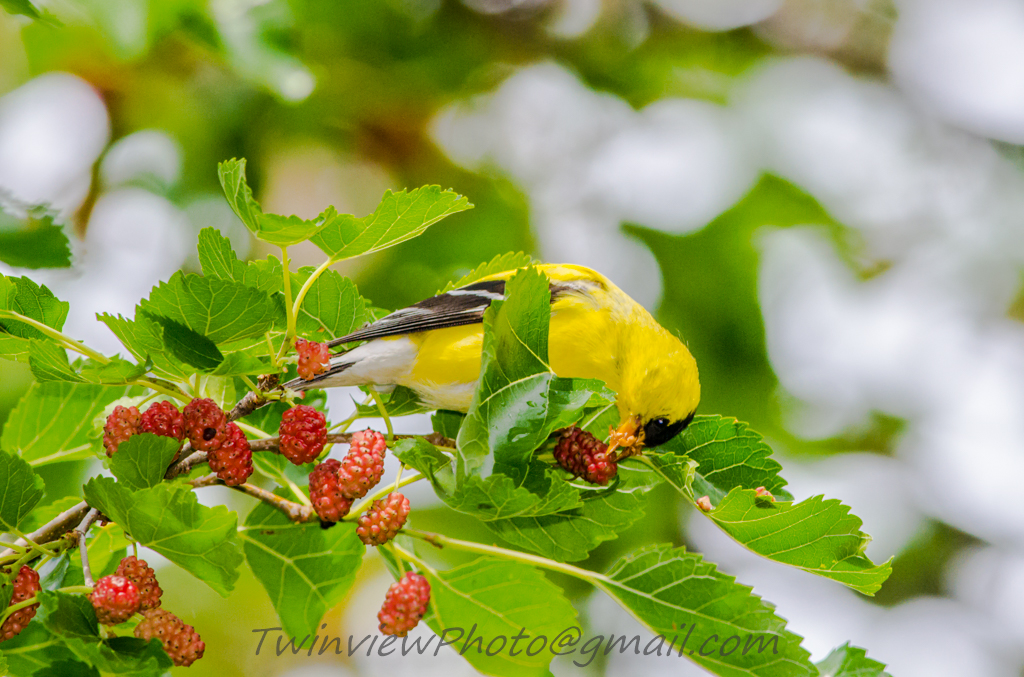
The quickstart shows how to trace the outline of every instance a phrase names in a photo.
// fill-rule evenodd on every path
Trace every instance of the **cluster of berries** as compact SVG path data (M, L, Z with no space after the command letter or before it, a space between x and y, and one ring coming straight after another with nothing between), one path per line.
M180 412L172 403L165 401L155 402L142 413L135 407L116 406L107 419L104 428L103 444L108 456L112 456L123 442L138 433L150 433L175 439L182 443L187 437L193 450L207 452L210 467L229 487L244 483L253 470L251 450L246 436L236 424L227 422L226 415L212 399L205 398L192 399Z
M98 623L113 626L124 622L139 612L143 617L134 630L134 636L147 641L155 637L160 640L164 650L177 666L188 666L203 656L205 644L194 629L172 613L160 608L162 591L156 579L154 571L145 561L129 555L121 561L115 574L103 577L97 581L89 598L95 610Z
M553 453L556 460L561 467L574 475L594 484L605 485L617 474L617 462L608 456L607 451L608 446L588 432L576 427L572 427L563 431L559 438Z

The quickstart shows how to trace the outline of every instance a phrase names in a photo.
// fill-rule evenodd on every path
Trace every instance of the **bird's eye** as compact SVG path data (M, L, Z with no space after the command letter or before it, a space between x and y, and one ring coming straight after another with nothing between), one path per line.
M693 418L692 414L685 419L675 422L670 422L668 418L661 417L649 420L644 426L644 441L643 443L645 447L656 447L667 442L672 439L688 426Z

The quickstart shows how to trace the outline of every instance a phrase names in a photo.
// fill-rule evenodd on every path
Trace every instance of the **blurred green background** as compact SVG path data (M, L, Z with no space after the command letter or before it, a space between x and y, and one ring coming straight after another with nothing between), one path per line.
M263 256L221 200L215 164L246 156L253 189L268 211L311 217L330 204L358 215L370 212L385 189L438 184L467 196L476 208L444 221L419 238L341 268L378 307L397 308L423 298L482 261L511 250L601 269L684 337L700 364L702 412L736 416L773 441L798 497L824 492L851 504L878 539L869 553L877 561L896 555L893 576L874 600L734 555L720 537L695 524L670 491L652 493L644 522L596 551L586 566L599 568L638 544L670 540L703 551L779 607L818 658L832 646L851 639L901 675L1020 675L1024 655L1024 530L1013 471L1024 467L1017 405L1024 405L1024 347L1019 321L1022 244L1021 80L1024 7L1013 1L895 3L884 0L661 0L379 0L56 0L41 5L41 18L0 12L0 201L9 212L49 203L76 238L72 270L28 272L73 305L67 331L110 353L119 346L91 316L99 310L128 313L153 283L181 267L196 270L195 234L208 224L222 228L242 255ZM246 573L227 601L172 567L161 568L167 604L199 629L209 649L190 674L418 674L469 670L456 659L422 665L381 659L256 655L252 628L276 625L264 590ZM386 582L380 561L370 559L351 598L325 619L334 635L369 631ZM439 506L415 511L416 525L489 539L482 526ZM30 383L27 367L0 360L0 423ZM629 656L603 659L588 672L659 674L666 669ZM81 473L45 468L49 501L78 492ZM569 588L595 631L611 623L589 589ZM296 265L319 263L317 249L298 247ZM245 511L249 503L226 492L209 496ZM33 11L20 0L3 0L4 8ZM556 662L556 675L577 669Z

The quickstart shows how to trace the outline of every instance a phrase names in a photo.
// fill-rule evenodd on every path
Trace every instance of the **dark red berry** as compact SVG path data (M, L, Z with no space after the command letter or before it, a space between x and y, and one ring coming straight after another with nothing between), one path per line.
M302 338L297 338L295 344L298 355L297 373L303 380L311 380L318 375L326 372L329 368L331 354L327 344L308 341Z
M426 578L418 573L407 572L400 580L390 586L386 594L386 598L378 615L379 629L383 634L403 637L416 626L426 612L430 597L430 587Z
M140 601L140 607L142 611L159 607L161 603L162 590L157 582L154 570L148 566L147 562L132 556L127 556L121 560L115 574L124 577L133 583L139 591Z
M409 499L400 493L394 491L382 499L375 501L369 510L358 518L358 526L356 532L362 542L367 545L377 546L382 545L394 538L404 525L410 511Z
M160 639L164 650L172 660L176 666L189 666L204 655L205 644L192 626L185 623L171 612L161 609L152 609L143 612L144 619L134 629L134 636L148 641L154 638Z
M386 449L386 441L383 435L375 431L368 429L353 434L350 443L350 447L341 465L339 476L342 494L351 500L362 498L379 482L384 472L384 460Z
M228 439L221 447L208 452L209 466L226 485L234 486L244 483L253 471L251 447L243 431L234 423L227 423Z
M554 456L560 466L574 475L580 477L593 484L604 485L617 474L617 463L607 457L607 445L580 428L572 427L563 432L554 450Z
M325 415L308 405L297 405L284 412L279 429L279 451L294 464L299 465L311 462L322 452L326 442L327 431Z
M9 606L26 601L34 597L40 591L39 574L29 566L22 566L13 582L13 591ZM0 642L10 639L19 634L25 628L35 615L40 604L36 603L25 607L14 612L6 618L0 627Z
M97 622L106 625L116 625L126 621L140 609L141 602L140 593L136 585L122 575L110 575L97 580L90 598L96 612Z
M109 458L116 452L119 445L133 435L140 432L140 412L135 406L127 407L117 405L107 419L104 427L103 444Z
M140 431L172 438L183 442L185 435L185 424L183 414L170 401L161 401L151 404L141 416ZM173 461L178 459L177 453Z
M185 429L194 450L205 451L209 452L222 446L227 439L227 422L225 414L213 400L208 398L194 399L184 407L183 414Z
M345 497L340 490L338 472L341 466L340 462L335 459L328 459L316 466L309 476L309 492L312 505L321 520L328 522L337 522L347 515L352 505L352 500Z

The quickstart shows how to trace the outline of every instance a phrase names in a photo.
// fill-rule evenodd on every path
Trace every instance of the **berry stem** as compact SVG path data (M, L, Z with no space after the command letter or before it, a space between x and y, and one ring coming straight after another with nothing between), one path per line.
M278 355L279 360L284 355L288 348L292 343L296 334L296 309L293 305L290 272L290 261L288 255L288 251L286 246L281 247L282 258L283 280L283 291L285 298L285 305L287 325L287 330L285 339L282 344L281 351Z
M495 556L537 566L578 578L600 587L602 583L608 583L609 579L601 574L539 556L489 545L456 539L440 534L405 528L403 533L423 540L438 548L449 547L463 551Z
M60 343L66 348L90 358L102 364L109 364L111 360L107 357L57 330L43 323L14 311L6 310L0 310L0 318L9 318L27 324Z
M329 258L317 268L313 272L304 283L296 295L292 311L293 316L297 316L300 310L305 297L315 281L335 262Z
M424 479L424 475L417 473L401 479L401 481L386 487L365 498L362 502L350 509L349 514L343 519L350 520L355 520L372 505L374 501L380 499L398 489L414 482Z
M47 543L57 538L72 528L73 524L80 522L89 509L88 504L84 501L61 513L45 525L30 534L20 542L14 544L24 547L28 545L28 539L37 543ZM0 554L0 560L7 558L15 552L7 550Z
M436 578L438 572L417 556L392 542L381 547L387 547L391 548L393 553L400 559L414 564L422 571L426 571Z
M394 439L394 433L391 421L383 400L377 391L371 389L370 393L375 402L378 409L384 421L387 431L387 441L391 443Z
M269 439L271 436L264 431L249 424L235 420L235 424L244 431L255 436L260 439Z
M134 385L146 388L182 402L188 402L191 398L187 395L181 392L179 388L173 384L160 379L150 378L144 378L129 382L125 385Z
M19 541L25 541L27 546L32 550L41 555L49 557L55 557L59 554L47 548L43 545L35 542L31 537L16 529L10 529L11 533L19 537Z

